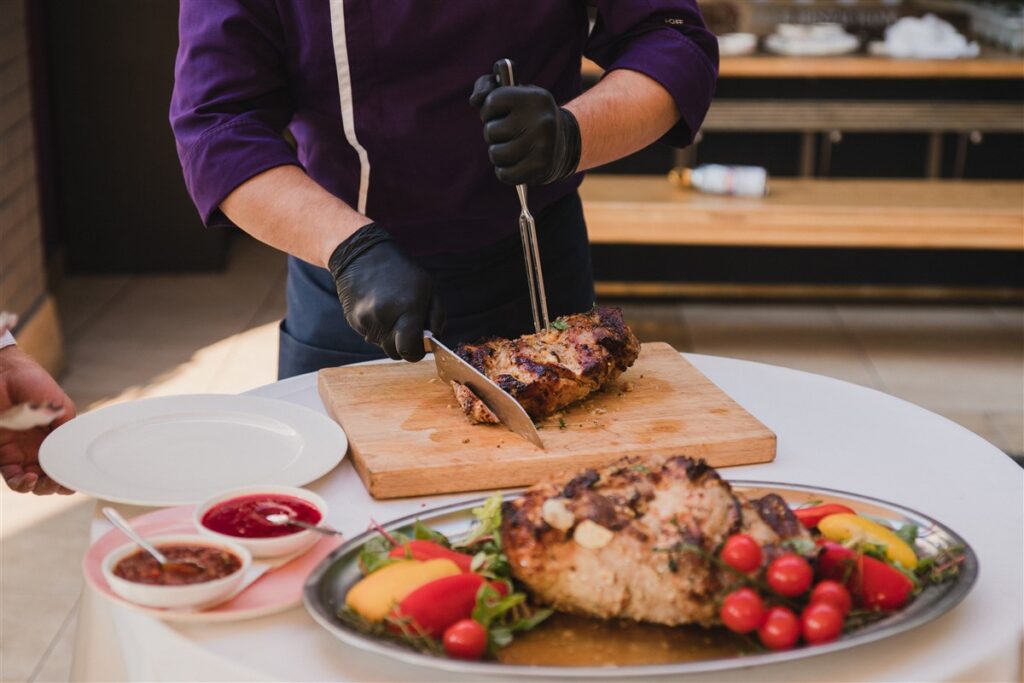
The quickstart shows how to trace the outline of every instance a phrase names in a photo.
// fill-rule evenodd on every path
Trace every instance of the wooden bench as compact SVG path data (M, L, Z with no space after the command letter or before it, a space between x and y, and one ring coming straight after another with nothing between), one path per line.
M969 59L901 59L860 55L836 57L788 57L760 54L748 56L722 57L720 65L720 78L756 78L779 79L795 78L836 79L937 79L960 80L979 79L1024 80L1024 60L1022 56L986 47L979 58ZM604 73L600 66L584 58L581 73L594 77Z
M770 196L763 198L720 197L679 188L661 176L627 176L589 174L580 191L592 244L693 246L1024 250L1024 183L890 180L772 180ZM611 282L597 282L600 297L620 297L891 298L928 300L975 299L1021 302L1022 292L1016 289L918 286L701 283L645 281Z

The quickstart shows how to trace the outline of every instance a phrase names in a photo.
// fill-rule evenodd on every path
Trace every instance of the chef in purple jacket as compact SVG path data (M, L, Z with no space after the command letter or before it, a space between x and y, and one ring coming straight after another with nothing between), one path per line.
M282 378L324 367L384 357L421 360L424 329L437 331L449 343L489 336L517 336L533 329L518 228L518 199L512 185L525 182L536 223L552 316L590 309L594 296L586 231L577 190L583 171L616 160L659 140L678 146L688 145L701 125L716 86L717 40L705 28L695 0L180 0L180 36L170 117L188 189L207 225L234 225L288 254L287 314L280 331L279 374ZM495 60L508 57L515 61L517 80L529 86L498 87L490 73ZM580 55L598 62L607 72L597 85L581 95Z

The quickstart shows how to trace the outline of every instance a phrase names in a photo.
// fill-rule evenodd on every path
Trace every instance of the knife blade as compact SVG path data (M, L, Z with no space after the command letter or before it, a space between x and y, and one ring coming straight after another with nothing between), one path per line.
M467 387L491 410L504 426L541 449L545 448L532 419L518 402L489 378L460 357L436 338L428 330L424 336L426 347L434 354L435 366L439 377L447 383L455 381Z

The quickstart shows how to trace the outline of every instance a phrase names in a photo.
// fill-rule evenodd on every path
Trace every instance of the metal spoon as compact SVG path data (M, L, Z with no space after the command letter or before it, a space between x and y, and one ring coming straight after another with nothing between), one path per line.
M326 535L332 535L343 536L342 532L332 529L328 527L324 527L293 519L288 515L284 513L276 513L265 516L265 519L273 525L278 526L289 525L293 525Z
M196 574L203 572L205 568L201 565L193 561L171 561L155 547L133 530L129 524L117 510L108 506L101 509L103 513L111 523L141 547L159 563L163 571L176 570Z

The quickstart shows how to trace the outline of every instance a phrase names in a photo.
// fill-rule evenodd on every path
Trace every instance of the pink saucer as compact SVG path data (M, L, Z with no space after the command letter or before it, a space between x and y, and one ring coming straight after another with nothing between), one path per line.
M122 532L112 529L91 545L83 560L83 571L87 581L103 596L138 611L150 614L164 620L200 622L240 620L273 614L301 604L303 586L307 577L320 562L344 541L341 537L323 537L302 555L279 567L273 568L232 599L208 610L194 612L149 608L132 603L115 594L104 579L101 568L104 557L112 550L130 541ZM179 533L197 533L191 516L195 506L189 505L154 511L131 520L131 526L143 536Z

